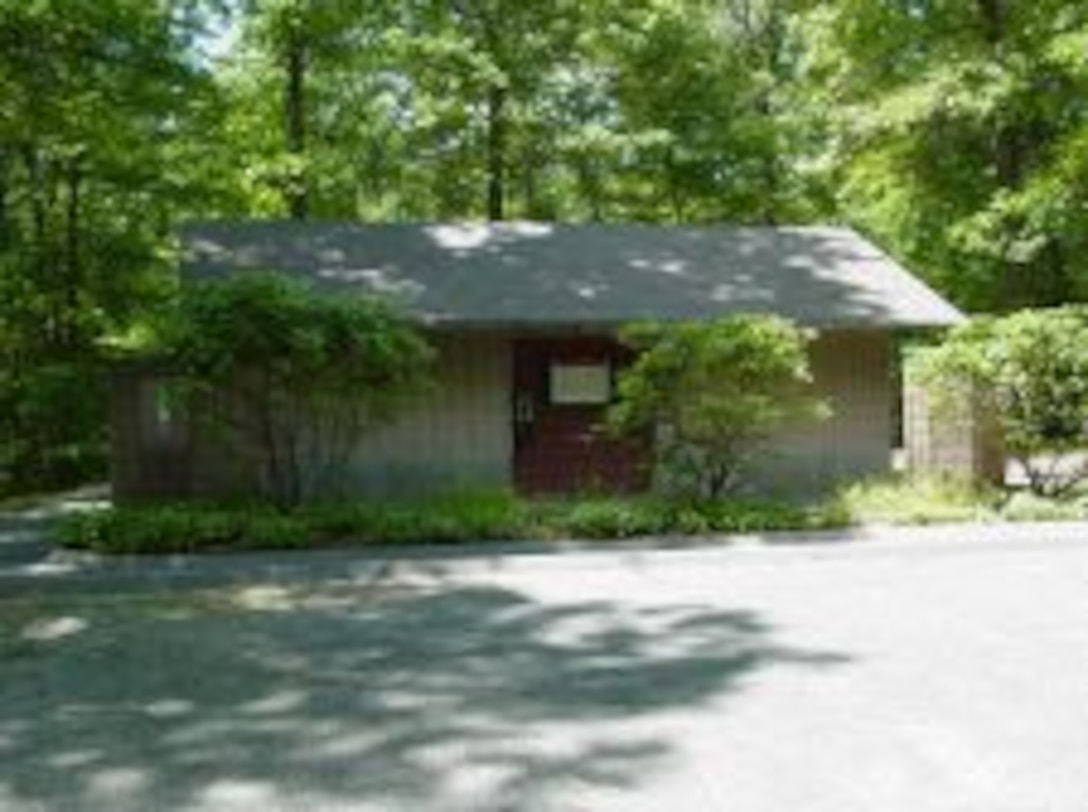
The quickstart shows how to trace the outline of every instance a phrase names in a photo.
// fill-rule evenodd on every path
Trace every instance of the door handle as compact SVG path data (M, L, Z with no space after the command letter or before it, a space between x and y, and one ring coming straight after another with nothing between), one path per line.
M514 412L515 422L522 425L527 425L533 422L535 418L535 408L532 393L528 392L518 392L515 397Z

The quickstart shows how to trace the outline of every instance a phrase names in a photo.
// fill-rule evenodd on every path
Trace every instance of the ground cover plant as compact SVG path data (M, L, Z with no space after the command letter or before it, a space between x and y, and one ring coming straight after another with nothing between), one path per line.
M608 539L647 536L740 533L827 528L845 524L845 518L833 505L804 506L775 501L725 500L698 503L668 502L651 498L623 498L615 497L530 500L499 492L457 495L418 501L390 502L349 502L311 505L285 510L266 505L163 504L112 508L68 517L58 528L58 541L68 547L111 553L152 553L255 549L284 549L363 544L452 543L500 540L558 540L568 538Z
M916 475L880 478L844 486L836 496L837 511L856 524L882 524L917 525L956 522L1037 521L1083 519L1088 516L1088 494L1076 490L1059 497L1042 496L1027 489L1006 489L972 483L957 477Z
M1012 491L972 485L956 478L929 476L895 476L848 485L823 499L806 503L742 499L684 501L647 497L578 497L530 500L502 491L458 494L415 501L325 503L285 509L266 504L150 504L93 510L69 515L58 525L57 542L72 548L119 554L225 551L255 549L288 549L422 543L452 544L491 541L559 541L565 539L626 539L827 530L867 524L919 525L954 522L1040 521L1082 519L1088 516L1088 493L1077 490L1060 498L1042 497L1026 489Z

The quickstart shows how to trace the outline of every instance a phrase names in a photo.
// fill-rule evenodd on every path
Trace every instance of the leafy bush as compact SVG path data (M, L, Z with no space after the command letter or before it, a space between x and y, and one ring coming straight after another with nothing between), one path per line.
M1030 489L1039 495L1058 496L1074 487L1088 475L1088 465L1055 465L1062 455L1084 449L1088 441L1088 309L1081 307L1067 307L1042 310L1026 310L999 318L979 318L953 332L943 344L919 356L920 379L933 385L945 410L966 403L977 409L992 412L998 421L1008 454L1024 469Z
M717 498L735 492L742 483L742 475L756 453L778 427L788 423L824 417L829 410L812 390L805 335L785 319L765 316L740 316L709 323L644 324L631 326L622 333L623 341L639 353L632 365L620 374L617 403L608 410L608 425L614 433L653 437L658 467L669 490L686 498Z
M32 369L16 371L0 368L0 494L68 487L104 478L108 469L106 451L106 392L104 371L92 359L87 361L39 364Z
M162 315L151 351L162 357L175 381L176 395L189 403L188 413L217 425L239 450L253 455L263 497L282 505L295 505L343 480L340 476L359 437L371 426L390 418L405 401L427 385L432 352L419 332L374 299L326 294L274 273L252 273L184 287L173 307Z

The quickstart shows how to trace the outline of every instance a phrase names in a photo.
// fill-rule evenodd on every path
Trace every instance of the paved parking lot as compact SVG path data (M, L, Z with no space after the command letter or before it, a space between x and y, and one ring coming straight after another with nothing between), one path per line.
M409 558L355 569L352 578L230 579L172 588L0 591L0 810L11 810L540 810L690 810L842 812L1079 812L1088 806L1088 533L1043 529L998 539L967 529L960 540L935 537L772 547L602 550L556 555Z

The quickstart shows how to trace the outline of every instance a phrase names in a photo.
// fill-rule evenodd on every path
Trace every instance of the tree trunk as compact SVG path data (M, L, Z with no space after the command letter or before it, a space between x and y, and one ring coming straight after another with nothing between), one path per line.
M538 203L536 175L539 152L533 143L524 148L521 157L521 181L522 205L525 217L529 219L548 219L542 216Z
M1017 122L1006 120L1000 120L994 128L990 147L992 165L999 188L1003 190L1014 190L1022 186L1025 163L1025 148ZM981 35L990 50L990 58L999 63L1002 58L1002 47L1005 37L1005 0L976 0ZM1030 298L1023 267L1009 259L1007 248L1003 246L997 269L1001 300L1000 305L1006 308L1013 308L1027 303ZM1019 224L1009 221L1005 227L1002 241L1007 245L1015 239Z
M502 221L505 217L506 114L507 89L500 84L496 83L490 86L488 93L488 150L487 163L488 185L488 219L492 221Z
M47 224L47 204L43 187L44 183L40 157L36 148L27 146L23 155L29 189L28 195L31 211L31 232L35 266L39 279L44 279Z
M763 189L760 218L762 224L772 226L778 223L778 203L781 193L782 168L781 164L778 114L773 97L776 90L788 80L783 74L783 55L785 35L783 18L784 10L776 3L771 3L768 9L762 41L764 68L773 83L762 90L757 101L757 109L772 134L772 141L762 161Z
M82 174L79 157L73 157L68 163L65 180L67 188L67 194L65 220L65 269L62 297L64 317L60 338L63 345L69 350L74 347L76 340L76 325L78 321L79 295L82 283L82 276L80 259L81 195Z
M305 161L307 145L306 110L306 80L308 65L308 50L304 35L293 23L289 28L285 44L285 95L284 102L285 124L285 137L288 153L301 163ZM286 180L285 196L291 219L304 220L309 217L309 187L308 168L304 165L291 167L290 175Z
M1032 303L1038 306L1056 306L1071 301L1074 297L1074 285L1069 272L1065 248L1060 235L1051 235L1040 254L1038 273L1031 275L1038 278L1032 293Z
M999 47L1005 35L1005 0L977 0L979 13L981 18L983 34L986 42L993 48Z
M9 160L6 152L0 149L0 253L6 251L11 244L11 233L8 197L9 173Z
M679 225L683 224L685 220L685 210L684 206L685 200L682 188L682 182L679 176L680 172L675 160L675 152L673 146L669 145L666 149L663 158L665 177L665 192L674 222Z
M29 254L32 258L30 266L35 285L49 289L49 267L51 255L48 230L50 205L46 174L41 155L36 146L28 145L23 152L23 160L27 176L31 231ZM55 297L50 295L44 317L42 336L45 346L55 346L58 342L60 318Z
M592 158L585 155L580 155L575 158L575 163L578 179L579 190L584 202L588 204L591 222L602 222L604 218L603 190L599 172L595 166Z

